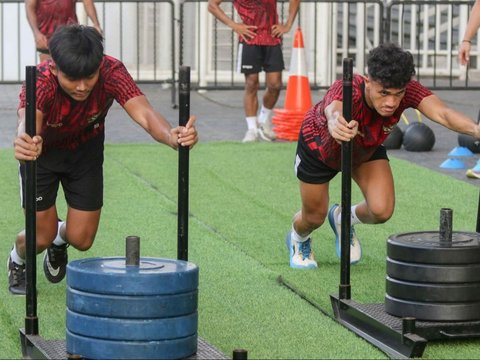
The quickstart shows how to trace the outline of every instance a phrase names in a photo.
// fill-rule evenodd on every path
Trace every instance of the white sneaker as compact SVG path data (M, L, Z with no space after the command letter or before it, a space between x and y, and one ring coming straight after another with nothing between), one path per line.
M338 257L342 256L341 255L341 222L336 220L340 218L341 208L338 204L334 204L330 209L328 215L329 224L334 232L335 236L336 246L336 252ZM362 252L360 241L357 237L353 226L351 226L350 239L350 263L355 264L361 260Z
M257 129L248 129L242 141L242 143L256 142L258 140Z
M311 238L303 242L296 242L291 239L291 230L287 235L286 240L286 244L289 251L290 267L300 269L308 269L317 268L318 266L317 262L314 259L314 255L311 249L311 245L312 241Z
M273 130L273 126L271 122L272 121L267 121L267 122L259 124L258 134L261 139L265 141L272 141L276 140L276 135L274 131Z

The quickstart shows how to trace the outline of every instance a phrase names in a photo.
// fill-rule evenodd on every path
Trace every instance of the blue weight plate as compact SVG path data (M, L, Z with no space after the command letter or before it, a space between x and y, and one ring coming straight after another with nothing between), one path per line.
M67 328L66 335L66 347L67 353L74 355L79 355L87 359L181 359L189 357L197 352L197 334L183 338L159 341L119 341L99 339L77 335L72 333Z
M67 308L75 312L88 315L121 318L155 318L172 317L190 314L197 311L198 303L198 290L185 293L165 295L116 295L89 293L67 287L67 293L66 298Z
M199 270L197 265L187 261L158 258L140 258L140 266L126 266L124 257L108 257L106 258L90 258L71 261L67 266L67 285L74 289L101 294L136 295L152 295L173 294L189 292L198 289L198 278Z
M72 333L79 335L100 339L115 340L138 341L154 341L167 340L186 337L195 334L198 328L198 316L197 312L183 316L166 318L136 319L101 317L80 314L67 309L66 314L66 327Z

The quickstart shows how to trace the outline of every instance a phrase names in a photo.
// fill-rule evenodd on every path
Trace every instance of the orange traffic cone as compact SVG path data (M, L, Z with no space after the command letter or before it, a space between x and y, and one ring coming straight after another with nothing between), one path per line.
M295 34L292 54L291 58L290 73L287 85L285 100L284 109L274 109L274 114L272 121L275 126L274 129L278 139L282 139L292 141L297 140L301 125L304 115L312 106L311 94L310 89L305 58L305 54L303 37L301 29L299 27Z

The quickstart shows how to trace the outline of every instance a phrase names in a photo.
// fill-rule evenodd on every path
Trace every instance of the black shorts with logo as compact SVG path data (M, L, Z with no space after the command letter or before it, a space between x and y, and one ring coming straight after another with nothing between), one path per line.
M247 74L258 73L262 71L269 72L280 72L284 70L284 63L281 45L270 46L258 45L251 45L240 43L238 51L238 57L237 70L242 73Z
M77 210L92 211L100 209L103 205L103 171L104 149L104 133L87 141L74 150L56 149L48 149L36 160L37 175L36 200L37 211L42 211L50 208L55 204L59 186L61 182L68 206ZM25 164L21 162L20 167L22 205L25 209Z
M327 183L337 175L341 171L339 171L328 166L316 157L309 148L303 138L302 134L300 134L297 146L294 169L298 179L306 183L313 184L320 184ZM386 149L383 145L380 145L373 154L368 161L383 159L389 160Z

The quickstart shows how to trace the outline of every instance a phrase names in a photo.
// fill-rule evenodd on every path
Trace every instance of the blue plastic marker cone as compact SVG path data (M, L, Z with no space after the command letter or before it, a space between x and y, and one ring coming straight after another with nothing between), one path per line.
M441 168L448 169L465 169L466 167L462 160L450 158L446 160L440 165Z
M475 172L480 172L480 159L478 163L477 161L477 164L471 169Z
M451 150L448 156L455 157L470 157L474 155L472 151L465 147L462 147L458 146Z

